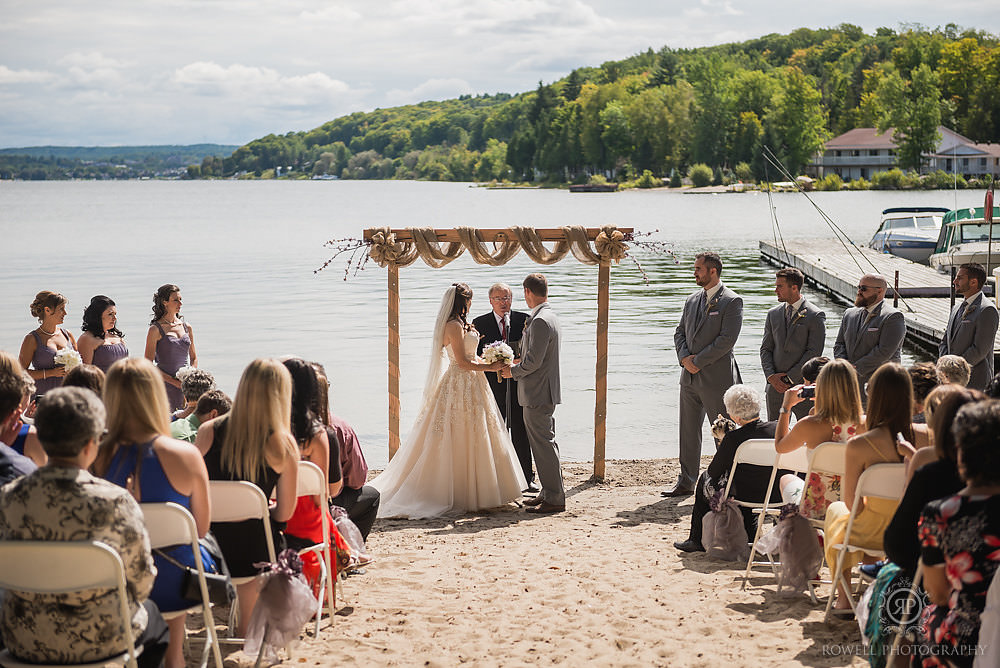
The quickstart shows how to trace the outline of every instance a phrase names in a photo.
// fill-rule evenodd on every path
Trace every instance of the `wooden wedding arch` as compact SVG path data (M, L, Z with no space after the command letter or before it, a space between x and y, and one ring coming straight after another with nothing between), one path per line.
M399 269L420 259L433 268L441 268L467 251L477 263L502 267L522 249L534 262L544 265L554 264L571 252L581 263L598 266L598 295L595 420L594 435L594 477L604 479L607 405L607 370L610 266L626 257L628 246L625 242L632 240L633 228L571 226L551 229L540 229L516 226L506 229L481 229L462 227L453 229L407 228L403 229L373 228L364 230L363 240L368 246L368 256L388 271L388 343L389 457L393 457L400 444L399 355ZM552 249L545 248L544 241L553 243Z

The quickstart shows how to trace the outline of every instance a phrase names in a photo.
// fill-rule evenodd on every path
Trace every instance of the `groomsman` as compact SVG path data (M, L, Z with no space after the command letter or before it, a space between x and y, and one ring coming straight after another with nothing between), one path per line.
M704 251L696 256L694 267L695 282L701 289L688 297L674 335L675 350L681 367L679 410L679 448L681 471L677 484L672 490L662 492L662 496L677 497L692 495L699 473L702 441L702 426L707 417L710 424L718 414L727 415L722 395L732 385L742 382L733 351L742 326L743 300L721 283L722 261L718 254Z
M848 308L844 313L834 348L835 358L848 360L856 369L858 373L862 402L866 403L866 383L877 368L886 362L900 363L901 359L901 348L906 332L904 317L901 312L884 301L888 283L882 275L869 273L862 276L858 286L855 307Z
M487 344L499 341L507 342L514 351L516 357L520 357L519 350L525 323L528 317L526 313L512 310L512 292L510 287L503 283L496 283L489 289L489 297L492 311L474 319L473 324L481 336L478 349L480 356ZM530 445L525 427L522 407L518 399L518 381L510 379L499 382L495 372L486 372L486 377L492 390L502 416L506 419L509 426L512 441L528 485L526 492L537 492L538 488L534 483L534 475Z
M965 299L955 306L950 315L944 338L939 346L939 355L953 354L963 357L973 367L968 387L983 391L994 375L994 345L998 324L998 311L992 300L986 298L982 292L987 276L986 269L980 263L968 263L960 266L954 280L955 291Z
M825 343L825 312L806 300L800 293L804 280L803 272L795 268L783 268L776 273L775 291L779 304L770 309L766 317L763 339L760 349L761 364L768 384L765 391L768 421L777 420L785 391L795 385L803 382L802 365L811 358L822 355ZM791 409L799 420L807 414L813 401L801 401Z

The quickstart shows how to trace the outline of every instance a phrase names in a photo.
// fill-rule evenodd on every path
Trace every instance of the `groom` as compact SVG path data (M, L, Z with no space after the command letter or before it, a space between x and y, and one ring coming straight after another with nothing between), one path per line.
M528 317L526 313L511 310L512 300L512 290L506 283L496 283L489 289L489 297L492 311L473 319L473 325L481 335L477 353L481 356L486 344L502 341L511 345L515 358L520 357L519 350L525 323ZM534 483L534 472L532 466L532 456L523 416L523 410L517 396L517 382L512 380L501 382L495 373L487 372L486 376L501 413L506 420L510 430L512 442L528 486L525 492L539 492Z
M526 325L522 341L520 362L503 370L502 375L519 381L518 400L523 408L524 422L542 490L538 496L525 502L528 513L557 513L565 510L565 494L557 444L555 440L555 424L553 416L556 404L560 403L559 347L561 335L558 319L547 301L547 282L543 274L528 275L523 282L525 302L532 310Z

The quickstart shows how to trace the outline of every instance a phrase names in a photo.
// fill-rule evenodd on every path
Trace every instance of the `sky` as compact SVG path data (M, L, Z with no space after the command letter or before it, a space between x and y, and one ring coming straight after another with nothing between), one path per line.
M772 33L852 23L870 33L882 26L897 29L911 23L935 28L950 23L1000 34L1000 3L996 0L839 0L835 2L707 0L139 0L0 0L0 148L48 145L242 144L270 133L308 130L344 114L469 94L526 91L561 78L575 68L624 58L650 48L687 48L746 40Z

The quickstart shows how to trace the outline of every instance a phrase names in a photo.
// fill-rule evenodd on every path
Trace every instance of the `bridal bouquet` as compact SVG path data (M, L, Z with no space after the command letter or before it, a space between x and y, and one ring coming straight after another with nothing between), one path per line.
M512 348L506 343L501 340L485 345L482 356L483 360L489 364L500 362L508 365L512 363L514 358ZM501 372L497 372L498 382L502 382Z
M77 351L71 348L67 347L55 354L54 359L55 364L63 366L67 372L76 366L82 363L82 359Z

